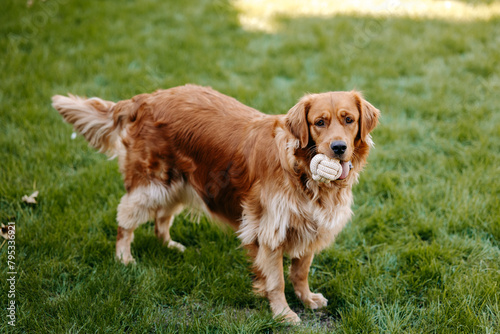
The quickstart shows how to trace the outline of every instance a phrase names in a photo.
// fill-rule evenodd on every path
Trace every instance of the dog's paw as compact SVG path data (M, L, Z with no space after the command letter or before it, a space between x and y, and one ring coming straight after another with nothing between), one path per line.
M317 309L322 308L327 306L328 300L320 293L310 293L307 297L303 299L304 304L306 304L309 308L313 309Z
M277 313L274 314L274 318L279 319L279 321L284 322L291 324L298 324L302 321L301 320L296 313L292 311L288 306L286 309L281 312Z
M136 260L131 256L116 256L116 259L125 265L131 264L134 265L136 264Z
M301 320L296 313L290 310L289 311L283 318L283 321L295 325L300 323L301 321Z
M180 251L180 252L184 252L186 248L185 246L180 243L176 242L177 241L170 240L168 243L167 247L172 249L176 249Z

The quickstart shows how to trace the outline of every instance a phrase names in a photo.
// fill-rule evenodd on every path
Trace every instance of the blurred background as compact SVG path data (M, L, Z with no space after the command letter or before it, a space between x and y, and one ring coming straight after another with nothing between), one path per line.
M30 0L4 2L0 16L0 223L16 222L17 295L17 329L7 325L4 306L0 312L1 332L263 332L334 333L387 332L491 333L500 332L500 111L500 1L441 1L235 0L133 1ZM287 282L286 294L293 310L305 321L302 326L290 328L272 319L267 301L252 294L249 266L235 234L186 213L177 218L172 231L174 239L189 247L183 255L163 247L155 240L152 222L138 229L133 248L138 265L126 268L113 260L116 231L116 207L124 191L116 163L91 149L81 136L71 140L72 130L50 106L51 95L67 93L116 101L138 94L188 83L207 85L266 113L286 113L304 93L357 89L382 112L381 123L373 133L375 145L355 192L354 217L333 246L316 256L310 275L311 287L330 300L327 308L318 312L305 309ZM0 250L0 273L7 278L5 245ZM0 280L0 302L6 305L7 280ZM36 205L23 202L22 197L39 190Z

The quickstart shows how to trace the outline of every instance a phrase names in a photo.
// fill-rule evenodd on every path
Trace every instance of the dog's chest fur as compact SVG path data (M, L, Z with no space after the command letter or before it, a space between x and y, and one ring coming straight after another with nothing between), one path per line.
M281 248L292 257L298 257L309 252L316 252L328 246L342 229L351 217L352 194L350 188L332 190L331 196L324 196L320 199L311 199L306 196L297 196L296 192L282 189L278 191L262 189L260 193L259 208L255 210L255 205L248 203L243 203L243 212L242 221L238 233L243 244L252 244L256 242L267 246L271 249Z

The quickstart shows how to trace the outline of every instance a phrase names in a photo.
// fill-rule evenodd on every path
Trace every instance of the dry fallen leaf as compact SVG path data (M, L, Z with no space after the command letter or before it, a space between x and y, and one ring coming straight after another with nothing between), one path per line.
M8 232L8 228L3 224L1 224L0 235L3 238L7 240L9 239Z
M40 192L36 191L29 196L25 195L22 197L22 201L26 202L27 203L34 204L38 203L36 202L36 198Z

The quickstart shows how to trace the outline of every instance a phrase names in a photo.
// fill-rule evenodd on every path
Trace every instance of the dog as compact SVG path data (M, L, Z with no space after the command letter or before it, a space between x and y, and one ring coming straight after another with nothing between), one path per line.
M370 133L378 123L380 111L364 99L358 91L306 94L285 115L266 115L208 87L187 85L140 95L116 103L96 98L86 99L74 96L54 96L52 106L96 149L118 159L126 191L117 209L118 229L116 243L116 258L126 264L135 262L130 251L135 228L154 218L156 236L168 247L184 251L185 247L171 239L169 231L175 216L186 206L201 208L217 220L227 223L234 229L253 262L254 291L268 299L274 316L292 323L300 323L300 318L290 308L285 298L283 256L287 253L291 259L289 276L297 296L308 307L315 309L327 306L327 299L320 293L311 292L308 282L308 273L314 254L329 246L352 216L352 187L366 163L372 140ZM311 178L310 161L317 153L341 161L342 173L336 181L316 182Z

